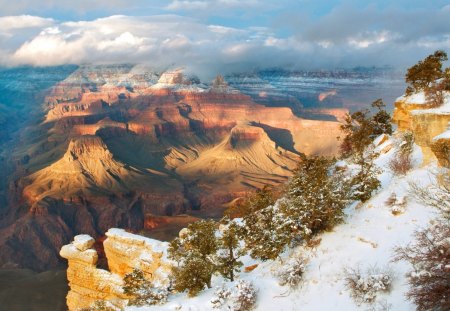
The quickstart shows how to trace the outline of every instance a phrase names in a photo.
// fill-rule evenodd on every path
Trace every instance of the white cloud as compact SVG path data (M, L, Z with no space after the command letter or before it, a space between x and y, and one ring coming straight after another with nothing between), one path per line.
M283 36L278 33L276 27L247 27L237 28L206 24L196 19L175 15L160 15L141 17L117 15L86 21L59 22L55 20L32 16L12 16L0 18L0 30L3 25L3 37L0 31L0 65L49 65L93 63L148 63L159 68L173 65L186 66L211 75L228 70L242 70L254 68L281 66L314 67L370 65L393 65L406 66L439 48L450 48L450 31L445 26L436 28L439 32L433 33L433 28L425 29L412 40L412 31L386 22L376 26L364 16L357 20L353 20L355 24L351 28L344 24L339 30L340 22L350 19L344 10L337 12L333 12L322 21L318 20L295 28L296 32ZM411 23L411 15L397 15L403 26ZM448 15L446 7L438 14L439 25ZM235 0L216 0L211 2L237 5Z
M35 16L25 15L18 16L10 16L0 17L0 29L4 31L8 31L8 30L28 28L45 27L50 25L54 23L54 20L50 18L44 18Z
M262 6L261 2L257 0L175 0L166 6L166 9L171 10L206 10L213 9L218 10L240 8L244 8Z

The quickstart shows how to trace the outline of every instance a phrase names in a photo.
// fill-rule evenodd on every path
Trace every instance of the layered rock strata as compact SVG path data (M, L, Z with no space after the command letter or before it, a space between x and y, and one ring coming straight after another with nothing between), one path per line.
M399 98L396 102L393 117L393 121L397 124L400 131L408 131L413 132L416 144L421 147L423 154L423 164L425 165L437 159L442 157L442 154L437 154L433 151L438 149L432 145L437 141L434 138L446 131L450 120L450 99L448 95L444 96L445 100L441 107L434 107L427 103L424 94L420 93L408 97L404 96ZM442 159L438 161L442 166L446 161Z
M88 307L100 300L109 302L117 307L124 307L127 303L127 297L123 292L123 277L135 268L142 270L147 278L155 284L162 286L168 286L168 274L170 270L169 262L165 257L167 243L154 240L128 233L120 229L111 229L106 233L107 237L104 243L105 253L108 263L109 270L97 268L98 255L96 250L92 248L94 244L94 239L88 235L81 235L75 236L73 242L61 248L60 255L68 261L67 277L69 282L70 290L67 296L67 305L70 311Z

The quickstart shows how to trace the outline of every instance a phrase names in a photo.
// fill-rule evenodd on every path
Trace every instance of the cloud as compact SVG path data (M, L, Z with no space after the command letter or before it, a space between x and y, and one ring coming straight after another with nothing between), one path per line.
M37 27L44 27L53 24L54 20L50 18L43 18L35 16L25 15L18 16L12 16L0 17L0 28L2 31L6 31L14 29L32 28Z
M337 5L321 15L303 14L297 10L279 11L270 23L225 25L210 20L179 15L124 16L116 15L88 20L60 21L28 15L0 17L0 65L19 65L26 64L43 66L73 63L147 63L157 67L186 66L209 75L220 72L279 66L291 68L318 68L383 65L391 65L401 68L408 66L437 49L450 49L450 6L443 6L439 9L427 7L406 10L399 7L356 6L350 2ZM203 9L207 12L213 6L219 6L233 12L239 10L259 12L268 8L257 8L256 5L266 5L269 0L250 0L246 1L228 0L176 0L165 4L170 11ZM308 0L303 0L301 4L313 3ZM280 0L277 5L288 1ZM121 6L122 0L115 0ZM142 2L132 0L133 4Z
M256 0L174 0L166 6L167 9L172 10L207 10L211 9L220 10L226 9L245 8L262 6L264 4L260 1Z

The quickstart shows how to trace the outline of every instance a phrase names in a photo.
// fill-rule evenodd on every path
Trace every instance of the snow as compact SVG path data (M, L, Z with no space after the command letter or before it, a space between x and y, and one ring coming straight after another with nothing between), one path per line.
M294 248L282 253L281 260L261 262L247 256L243 257L244 266L258 264L257 268L248 273L241 272L238 279L253 282L258 291L257 305L256 310L264 311L281 310L299 310L299 305L303 311L334 310L338 311L359 310L366 310L371 306L367 304L358 305L351 297L351 291L345 287L345 269L360 267L362 272L374 267L394 271L390 292L377 292L377 302L381 305L389 305L391 310L400 311L414 310L415 306L404 297L408 287L404 276L409 270L408 264L401 262L392 262L394 247L405 245L412 240L415 231L426 226L435 215L435 211L414 201L409 194L409 182L420 182L424 187L434 179L430 173L434 166L418 167L422 156L419 148L415 146L412 159L417 167L402 177L396 177L388 169L388 163L395 153L394 149L380 156L375 162L384 171L379 177L383 188L364 204L354 202L346 210L345 223L337 226L332 231L321 235L321 242L315 249ZM195 311L212 310L211 300L214 296L214 292L225 283L228 289L233 283L227 283L217 275L213 280L213 288L205 290L196 297L189 299L185 293L171 295L168 303L162 306L128 307L127 311L136 310L146 311L155 310L188 310ZM294 257L299 255L308 257L309 261L306 266L303 281L297 289L291 289L287 286L280 286L277 276L279 270ZM404 203L404 212L395 216L385 202L393 193L399 198L408 198Z
M401 101L408 104L425 104L426 102L426 97L424 92L420 92L408 96L404 95L396 99L398 100L395 101Z
M92 237L86 234L81 234L83 235L78 235L74 237L73 245L80 251L84 251L92 247L95 241Z
M436 141L440 139L450 139L450 123L449 122L449 127L448 127L449 129L446 131L438 135L433 138L433 141Z
M161 252L165 253L168 247L168 243L138 235L127 232L123 229L115 228L111 228L106 232L106 236L114 239L115 238L129 244L136 244L149 246L153 252Z

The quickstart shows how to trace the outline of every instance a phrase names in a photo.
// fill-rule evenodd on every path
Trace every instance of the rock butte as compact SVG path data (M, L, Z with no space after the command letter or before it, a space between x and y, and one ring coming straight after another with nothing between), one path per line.
M4 251L0 256L0 267L13 265L40 270L48 269L63 264L57 253L75 234L84 233L100 239L109 228L119 227L137 231L146 228L148 216L172 216L183 214L205 217L219 217L228 204L249 191L268 185L280 185L290 177L301 153L331 155L337 152L340 122L303 119L296 116L289 107L270 107L255 103L251 98L228 86L223 78L218 78L209 87L178 70L161 74L145 72L138 68L93 66L81 68L51 89L45 100L46 114L42 122L26 131L15 154L16 170L9 191L13 207L0 225L0 245ZM320 112L341 120L346 109L321 109Z
M108 301L117 307L124 307L127 303L127 298L122 289L124 276L135 268L142 270L147 278L154 284L161 286L169 286L168 274L171 272L169 262L165 256L168 243L157 241L128 233L121 229L110 229L106 234L107 238L104 242L104 248L108 264L108 270L97 268L98 253L92 247L95 239L87 235L76 235L73 242L61 248L60 255L68 261L67 277L69 282L70 290L67 296L67 305L70 311L88 307L100 300Z

